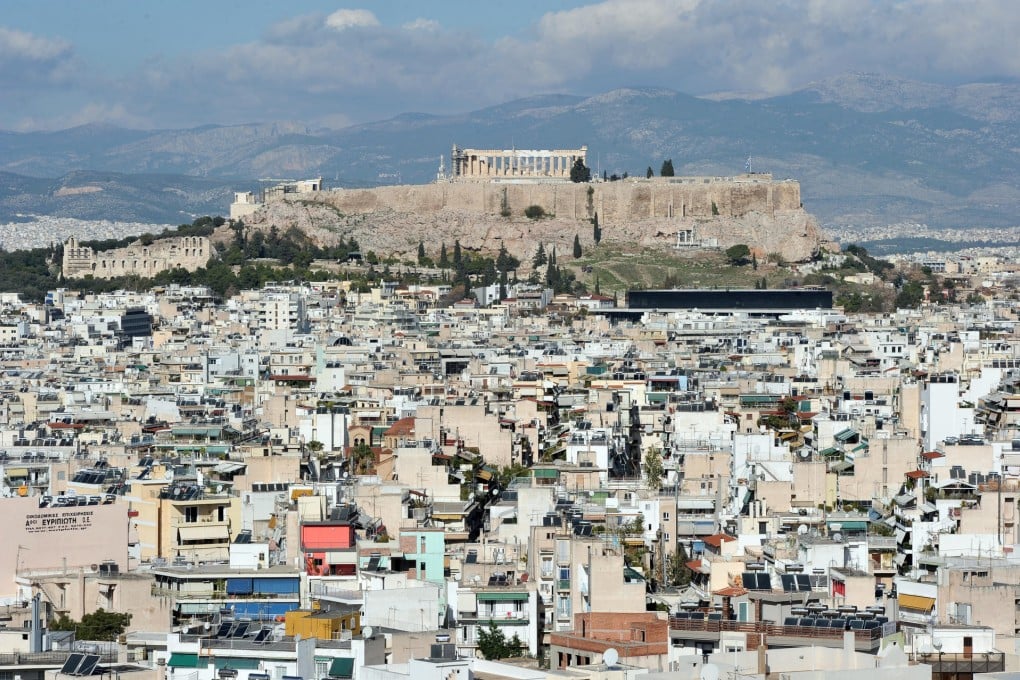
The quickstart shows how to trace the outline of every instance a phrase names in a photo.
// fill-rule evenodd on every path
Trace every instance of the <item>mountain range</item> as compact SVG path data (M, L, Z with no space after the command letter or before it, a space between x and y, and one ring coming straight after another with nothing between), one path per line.
M18 213L179 223L196 214L225 213L233 190L249 190L280 179L324 176L327 187L431 182L444 155L448 165L451 144L477 148L589 148L589 164L596 173L643 175L670 157L678 174L734 175L750 169L800 180L805 207L828 226L865 226L917 222L939 227L1017 226L1020 207L1020 85L1005 82L944 86L872 74L851 74L816 83L786 95L765 98L722 94L700 98L660 88L618 89L593 96L541 95L457 115L406 113L387 120L331 130L290 122L211 126L182 130L133 130L95 124L54 132L0 132L0 222Z

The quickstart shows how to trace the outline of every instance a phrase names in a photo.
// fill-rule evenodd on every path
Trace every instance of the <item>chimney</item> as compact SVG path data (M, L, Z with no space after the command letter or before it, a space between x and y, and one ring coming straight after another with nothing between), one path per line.
M845 631L843 638L843 649L846 654L851 654L855 652L855 635L853 631Z

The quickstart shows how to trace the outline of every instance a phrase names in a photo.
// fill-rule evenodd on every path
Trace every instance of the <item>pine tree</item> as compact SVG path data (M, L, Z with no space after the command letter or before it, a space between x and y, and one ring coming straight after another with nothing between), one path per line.
M585 164L582 158L577 158L570 170L570 178L573 183L580 183L589 182L591 179L591 170Z
M593 239L596 245L600 243L602 236L602 232L599 221L598 214L596 211L593 218Z
M648 166L646 173L646 178L652 178L654 175L654 173L651 166Z
M417 255L417 260L419 265L423 264L426 257L424 242L420 241L418 246Z
M668 159L663 162L660 171L660 176L665 177L674 177L674 169L672 159Z
M539 243L538 249L533 259L533 268L537 269L542 266L546 264L548 260L543 244Z
M579 236L575 232L575 236L573 244L573 257L576 259L582 257L582 248L579 240Z
M446 269L450 267L450 264L448 256L445 241L441 245L440 257L439 258L438 266L443 269Z
M501 246L496 261L496 266L499 271L505 271L516 270L520 265L520 261L508 253L505 244L501 244Z
M455 267L459 267L462 263L462 253L460 244L459 239L455 241L453 256L453 263Z

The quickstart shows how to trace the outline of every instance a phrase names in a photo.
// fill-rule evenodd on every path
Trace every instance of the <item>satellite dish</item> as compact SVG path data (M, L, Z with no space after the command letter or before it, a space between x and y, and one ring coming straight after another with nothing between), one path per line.
M372 638L373 634L374 634L374 630L372 626L365 626L362 630L362 634L363 638Z
M474 584L480 583L481 579L480 575L476 574L472 577L472 582L476 583Z
M832 537L833 541L837 542L841 542L843 538L843 537L842 533L837 531L832 534Z
M608 666L614 666L618 662L619 658L618 651L614 648L610 648L605 651L603 658L603 662Z
M700 673L700 680L718 680L720 675L719 668L714 664L709 663L702 665Z
M804 535L808 533L809 531L809 527L805 524L800 524L797 529L797 533L800 535Z

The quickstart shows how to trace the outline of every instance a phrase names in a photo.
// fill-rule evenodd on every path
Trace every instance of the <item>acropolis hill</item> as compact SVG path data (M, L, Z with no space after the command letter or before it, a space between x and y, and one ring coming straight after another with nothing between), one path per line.
M727 177L660 177L576 184L563 176L562 166L541 166L542 176L519 174L520 168L500 168L498 164L467 177L456 174L430 185L393 186L353 190L275 191L243 217L245 224L260 229L297 227L322 246L353 235L364 250L413 256L421 240L430 248L459 241L464 248L495 253L502 245L525 262L541 242L563 254L569 253L576 233L585 247L593 240L592 219L597 213L604 242L629 247L672 249L678 246L726 248L742 242L759 254L779 253L786 261L806 261L822 247L826 239L813 217L802 209L799 183L792 180L775 181L769 174L746 174ZM523 213L530 206L540 206L548 217L530 220Z

